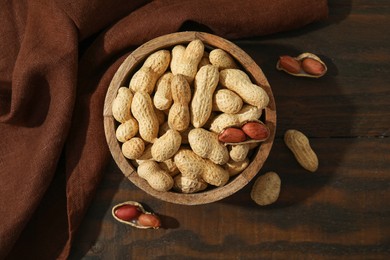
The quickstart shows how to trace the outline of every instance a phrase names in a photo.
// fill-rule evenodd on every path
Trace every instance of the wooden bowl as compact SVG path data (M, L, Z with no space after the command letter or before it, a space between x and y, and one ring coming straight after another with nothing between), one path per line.
M276 123L276 109L273 94L270 86L265 76L259 66L241 49L231 42L215 35L201 32L180 32L162 36L149 41L138 48L128 56L118 69L113 78L109 86L106 96L103 113L105 133L109 148L115 161L125 176L134 184L147 193L161 200L178 204L193 205L209 203L220 200L233 194L249 183L260 170L268 156L272 147L275 135ZM124 157L121 151L121 143L116 139L115 132L117 123L112 115L112 103L117 94L118 89L122 86L127 86L132 75L140 66L148 55L156 51L162 49L170 49L174 46L180 44L187 44L194 39L199 39L205 44L205 50L209 51L215 48L219 48L224 50L230 54L251 78L252 82L263 87L268 94L270 99L269 105L263 110L262 121L270 128L270 137L260 145L252 156L250 165L240 174L230 179L228 183L222 187L217 187L201 192L190 194L185 194L172 191L164 192L157 191L150 187L146 181L138 176L136 170L130 161Z

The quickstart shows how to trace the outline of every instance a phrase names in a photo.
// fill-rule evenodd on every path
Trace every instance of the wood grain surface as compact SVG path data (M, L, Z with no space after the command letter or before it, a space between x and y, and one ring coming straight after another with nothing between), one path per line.
M278 124L274 146L259 175L271 170L279 173L282 181L282 189L279 199L275 204L265 207L258 206L249 198L254 179L243 189L231 196L215 203L192 206L179 205L158 200L142 191L124 177L114 161L107 167L105 176L78 233L70 259L390 259L390 43L390 2L385 0L329 0L330 16L328 20L293 31L270 36L240 40L234 42L250 55L262 69L273 89L278 113ZM319 79L296 78L275 69L278 56L285 54L295 56L303 52L316 53L328 65L328 74ZM160 215L164 227L157 230L139 230L118 222L110 215L113 206L127 200L139 201L148 209ZM318 154L320 165L317 173L309 173L299 166L281 139L285 131L292 128L300 130L309 136L313 148Z

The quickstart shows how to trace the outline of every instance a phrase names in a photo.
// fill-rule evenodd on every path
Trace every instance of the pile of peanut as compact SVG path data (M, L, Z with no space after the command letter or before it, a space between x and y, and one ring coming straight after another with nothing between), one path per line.
M241 173L249 164L249 151L257 146L260 142L242 142L235 144L227 144L219 140L218 135L228 127L241 125L245 122L254 121L258 122L264 108L268 105L269 97L263 88L252 83L250 77L242 70L228 53L220 49L215 49L207 52L202 41L194 40L187 45L176 45L170 50L165 49L157 51L148 56L140 69L132 75L128 87L121 87L113 102L112 111L114 118L120 123L116 130L116 139L122 143L122 152L137 168L138 175L147 181L152 188L159 191L173 190L184 193L194 193L205 189L209 186L218 187L225 185L231 177ZM251 129L246 127L251 135Z

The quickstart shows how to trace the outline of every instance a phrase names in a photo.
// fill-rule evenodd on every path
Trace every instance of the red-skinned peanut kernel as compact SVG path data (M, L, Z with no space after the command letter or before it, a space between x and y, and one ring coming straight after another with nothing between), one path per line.
M154 214L146 214L142 213L138 218L138 224L147 227L151 227L156 229L160 227L161 226L161 222L159 218L159 217Z
M124 221L130 221L135 219L139 217L141 213L137 206L131 205L124 205L117 208L114 213L118 218Z

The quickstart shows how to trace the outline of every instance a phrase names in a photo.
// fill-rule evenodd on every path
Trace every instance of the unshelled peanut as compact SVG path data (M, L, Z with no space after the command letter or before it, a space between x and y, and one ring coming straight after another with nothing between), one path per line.
M231 159L236 162L240 162L246 159L249 151L250 149L250 144L239 144L237 145L232 145L231 149L229 153Z
M197 154L203 158L209 159L216 164L224 165L229 159L229 155L227 147L222 144L218 139L218 135L215 133L209 131L202 128L195 128L189 132L188 139L190 145L193 151Z
M154 106L159 110L164 110L169 109L172 103L171 82L173 75L171 72L167 72L159 78L156 84L156 90L153 99Z
M117 95L113 101L112 106L112 113L115 120L121 123L123 123L127 121L128 120L132 119L131 113L131 109L130 111L133 95L129 88L125 87L119 87Z
M160 50L148 56L142 67L136 72L134 74L130 80L129 87L133 92L143 91L151 94L154 90L156 82L167 69L170 63L171 57L170 51L166 50Z
M251 197L254 202L259 205L264 206L274 203L278 199L280 191L281 186L281 182L280 178L277 173L273 172L268 172L258 177L252 187L251 193Z
M117 140L121 142L125 142L129 140L133 137L138 133L138 122L133 118L131 118L118 126L116 130L116 136Z
M210 52L209 57L210 63L217 67L219 70L228 69L237 69L238 67L232 56L225 51L221 49L215 49Z
M230 177L238 175L240 173L247 168L250 162L250 161L247 157L245 160L238 162L231 160L228 161L224 166L225 170L227 170L230 176Z
M265 108L269 102L269 97L266 91L261 87L252 83L248 75L244 72L238 69L225 69L220 72L220 83L225 87L233 91L239 95L245 102L249 104L257 107L261 109Z
M148 160L139 165L137 171L139 176L147 181L150 186L154 189L158 191L166 191L170 190L173 186L173 179L171 175L166 171L162 170L159 166L157 162L152 160Z
M191 99L191 90L189 84L183 75L174 75L171 82L171 89L172 97L174 102L172 106L169 111L168 118L168 124L170 128L181 132L185 131L188 127L190 123L190 116L189 103Z
M174 161L176 165L182 174L182 175L192 179L202 178L206 183L216 186L223 186L228 182L229 178L229 173L220 166L215 164L209 160L203 158L196 154L190 149L181 149L174 155Z
M287 146L292 152L300 165L307 170L311 172L315 172L318 168L319 163L318 158L316 154L313 150L310 145L309 140L303 133L297 130L291 129L286 131L284 137L284 141Z
M211 114L212 110L212 100L213 94L218 84L219 76L218 70L215 66L211 65L206 65L201 68L196 75L194 85L194 92L191 103L191 122L195 128L202 127L207 121Z
M180 174L181 175L177 175L174 179L174 184L173 189L183 193L194 193L206 189L208 185L207 184L204 180L200 179L192 179L188 177L184 176Z
M158 162L162 162L165 161L169 159L177 152L180 147L181 143L181 136L179 132L175 130L169 129L165 134L156 140L153 144L151 148L152 158Z
M172 50L172 60L170 66L172 73L175 75L182 74L190 84L193 81L197 72L198 66L203 56L204 52L204 43L200 40L197 39L192 41L185 47L181 45L175 46Z
M215 93L213 97L213 111L220 111L226 113L234 114L238 113L241 109L243 105L243 102L241 98L234 92L228 89L220 89L215 92Z
M140 138L138 137L134 137L122 144L122 152L125 157L129 159L138 159L143 154L145 149L145 145L144 141Z
M134 95L131 107L132 112L135 118L138 122L139 128L139 133L142 138L143 139L148 142L153 143L158 136L159 128L159 123L154 108L151 98L146 92L136 92Z

